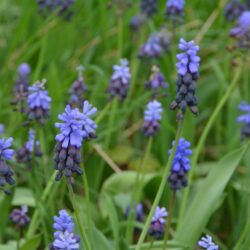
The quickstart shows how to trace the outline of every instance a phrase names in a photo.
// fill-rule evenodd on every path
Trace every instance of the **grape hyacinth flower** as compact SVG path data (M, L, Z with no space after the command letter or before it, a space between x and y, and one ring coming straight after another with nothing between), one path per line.
M156 0L140 0L140 2L141 12L147 16L148 17L152 17L157 11L158 7L157 4L158 6L158 1Z
M60 211L59 212L59 216L54 216L54 222L53 227L55 231L54 234L54 242L50 245L49 249L52 250L66 249L67 250L78 250L79 248L80 237L78 235L74 234L74 222L72 217L68 214L66 210L62 210Z
M57 117L64 123L56 123L55 127L60 129L60 133L55 138L57 142L55 149L55 168L58 172L56 178L57 181L62 178L63 174L67 177L71 177L73 173L77 173L78 175L82 175L82 169L80 168L81 156L81 149L83 140L91 139L96 137L96 130L97 126L93 120L89 117L97 112L97 109L92 106L88 101L85 101L83 105L83 112L80 112L79 109L72 109L68 104L66 107L64 113Z
M155 136L160 127L160 125L159 123L162 118L162 115L161 115L163 111L161 103L155 100L153 101L152 101L147 104L147 108L144 113L144 122L143 129L144 135L148 137Z
M215 244L212 240L212 237L208 235L205 236L207 237L202 237L200 241L198 243L199 246L203 248L201 249L210 250L219 250L219 246Z
M166 218L168 215L168 213L164 207L160 208L159 205L156 209L156 210L153 217L152 216L151 224L149 230L149 235L157 239L159 239L163 236L164 232L165 222L166 224Z
M18 68L17 73L18 71L18 76L15 82L15 85L13 89L13 94L14 98L11 102L11 103L15 108L15 110L19 110L22 113L26 112L25 111L25 105L28 94L29 76L31 71L30 66L26 63L22 63Z
M69 91L70 93L70 99L69 103L71 106L72 107L82 108L82 106L84 99L84 94L87 90L87 88L84 82L83 71L84 71L84 67L81 65L77 67L78 75L78 79L75 81L73 83Z
M5 129L5 126L2 124L0 124L0 134L3 134Z
M240 111L245 112L245 114L241 115L237 118L237 122L242 123L244 124L241 130L241 133L242 139L246 138L250 138L250 105L246 102L242 102L238 107Z
M0 139L0 189L1 189L5 191L6 194L9 194L11 190L7 189L4 190L4 187L7 183L10 185L14 185L15 182L13 178L14 173L11 167L10 167L6 164L5 160L11 160L14 154L14 150L9 148L11 146L13 139L14 138L10 138L6 139Z
M48 0L37 0L37 3L39 7L39 12L46 15L54 11L58 11L58 15L62 15L61 16L65 15L66 18L70 18L71 17L73 13L70 8L72 8L73 3L74 5L75 0L52 0L54 1Z
M109 96L109 98L112 98L116 96L122 101L126 98L127 94L131 79L131 75L127 59L121 59L120 61L120 65L117 65L113 66L113 70L114 70L110 83L108 90Z
M176 109L180 110L177 115L177 119L182 120L187 107L189 107L192 113L198 115L197 98L195 94L196 90L196 82L199 76L198 70L199 72L199 67L200 57L196 55L199 50L199 46L196 45L194 41L187 42L181 38L179 44L179 48L184 52L176 55L179 62L176 65L178 72L178 77L176 82L177 86L177 94L175 100L171 104L171 109L175 110Z
M145 20L145 17L142 15L136 15L138 16L133 16L130 21L129 25L132 30L134 31L138 31L140 27L144 24Z
M182 22L182 21L184 14L184 8L185 0L167 0L166 7L165 15L167 19L171 20L174 24Z
M160 72L159 68L155 65L152 68L152 73L150 77L150 80L146 82L145 87L148 89L153 91L155 97L160 88L166 89L168 87L168 83L165 80L165 79L164 75Z
M26 206L22 206L21 209L16 208L11 211L10 217L11 221L15 224L17 229L25 228L30 223L30 219L27 214L28 210L28 207Z
M139 56L141 58L146 58L151 59L161 57L164 52L168 52L171 41L170 34L167 32L163 31L161 32L157 32L152 34L149 38L146 43L141 46Z
M232 0L227 3L224 9L225 18L229 21L233 21L239 17L245 10L246 12L246 5L240 2L238 1L240 0Z
M39 157L43 156L42 155L40 148L40 142L38 141L35 142L35 131L32 129L30 129L29 132L29 137L27 142L23 145L21 149L17 151L16 156L16 158L17 162L22 163L26 163L29 168L32 166L30 166L33 154L34 151L34 156Z
M43 124L45 121L45 119L49 117L49 115L51 99L49 96L47 91L46 91L44 86L46 82L46 80L44 80L40 82L39 81L34 84L30 87L28 88L29 92L28 99L27 98L28 110L28 116L30 120L36 120Z
M172 190L179 190L183 187L185 187L188 185L188 181L187 174L191 168L190 164L190 160L188 157L192 155L192 150L189 149L191 145L190 143L183 138L181 138L178 143L178 144L174 158L170 174L168 178L168 181ZM172 153L172 149L170 150L169 151L169 155ZM175 142L174 141L172 144L173 148L175 144Z
M142 222L144 217L143 207L142 203L139 203L136 207L136 219L138 222ZM127 206L125 211L125 215L127 218L130 212L130 206Z

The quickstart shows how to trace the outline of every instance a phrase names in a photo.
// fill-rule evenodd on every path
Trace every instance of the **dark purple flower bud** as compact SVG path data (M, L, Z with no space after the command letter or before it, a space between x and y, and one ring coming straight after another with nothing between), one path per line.
M140 0L140 2L141 12L145 14L146 16L151 17L157 12L158 8L158 1L156 0Z
M159 121L163 118L162 117L161 115L163 111L161 103L155 100L153 101L152 101L147 104L147 108L144 113L144 120L143 131L145 135L146 136L150 137L151 136L155 136L160 127Z
M29 76L31 71L30 66L26 63L24 63L20 65L17 70L18 74L18 76L15 82L15 85L13 89L13 95L14 97L11 103L14 107L15 110L18 110L23 113L24 111L25 113L25 105L28 94Z
M15 224L17 228L26 228L30 221L30 219L27 214L28 210L27 206L22 206L21 209L16 209L18 208L13 209L10 215L10 217L11 221Z
M136 219L138 222L142 222L144 218L143 206L142 203L139 203L136 207L136 211L135 211L136 215ZM127 206L125 212L125 216L128 217L131 209L130 206ZM133 209L132 208L132 212L134 212L135 209Z
M8 148L11 146L13 139L14 138L10 138L6 140L4 139L0 139L0 189L4 190L4 187L6 184L13 185L15 182L13 178L14 173L12 169L6 164L5 160L11 160L14 154L14 150ZM9 190L5 190L8 194Z
M211 236L207 235L205 236L207 237L202 237L200 241L198 243L199 246L203 248L201 249L208 250L219 250L219 246L214 243Z
M189 107L192 113L198 114L197 102L197 98L195 94L196 88L196 83L198 76L200 57L196 55L200 47L196 45L194 41L187 42L183 39L180 39L179 48L184 52L177 55L178 63L176 64L178 72L178 77L176 82L177 86L177 94L175 99L171 105L171 109L180 109L180 111L177 115L177 119L182 119L187 107Z
M169 215L164 207L160 208L159 205L156 209L154 216L152 218L150 227L148 233L151 236L157 239L159 239L163 236L164 232L165 222L166 224L166 220L165 218Z
M60 133L56 137L57 143L55 147L55 158L54 156L55 164L55 169L59 171L55 180L60 180L64 172L66 177L71 177L72 173L82 174L82 170L80 167L80 160L82 141L95 137L97 124L89 117L96 113L97 109L90 105L88 101L85 101L83 105L83 112L81 112L77 109L72 109L68 104L66 107L64 113L57 117L64 123L56 123L55 126L60 129Z
M185 0L167 0L166 7L165 15L167 19L171 20L174 24L182 22L182 21L184 14L184 8Z
M242 102L238 107L240 111L244 112L246 113L241 115L237 118L237 122L239 123L243 123L243 127L241 129L241 135L242 139L249 138L250 138L250 105L246 102Z
M192 155L192 150L189 149L191 145L190 144L189 142L182 138L179 141L173 161L171 170L170 174L168 178L168 181L172 190L178 190L182 188L182 187L186 187L188 183L187 173L189 172L190 168L190 160L188 157ZM169 156L172 152L172 149L170 150L169 151ZM174 147L175 142L173 142L172 145Z
M69 91L70 95L70 99L69 104L74 108L82 108L82 106L84 99L84 95L87 90L87 88L85 84L83 75L84 67L80 65L80 66L77 67L78 74L78 79L75 81L73 83Z
M46 79L41 82L37 82L32 86L28 88L29 92L28 99L27 98L28 110L28 116L30 120L36 120L42 123L44 123L46 118L50 117L49 116L50 107L51 99L48 94L48 93L44 88L44 84L46 83Z
M232 21L236 19L247 9L245 4L242 3L237 0L231 0L233 1L229 1L225 6L224 10L225 18L230 21Z
M109 98L112 98L116 96L122 101L126 98L130 83L131 79L130 69L129 68L127 59L121 59L120 61L120 65L116 65L112 67L114 71L111 79L110 82L109 89L108 87Z

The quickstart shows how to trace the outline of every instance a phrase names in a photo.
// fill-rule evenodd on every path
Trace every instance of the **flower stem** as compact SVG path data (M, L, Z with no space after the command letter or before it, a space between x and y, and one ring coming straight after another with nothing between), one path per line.
M166 166L163 173L161 182L159 187L155 198L149 214L148 216L142 232L139 239L138 243L136 246L136 250L140 250L142 246L144 240L148 231L153 215L157 206L158 205L163 193L166 182L166 179L170 169L175 155L179 140L181 136L183 128L184 119L180 121L179 120L178 128L175 139L175 143L173 149L169 158Z
M175 190L171 192L171 195L170 202L168 210L169 214L167 221L165 234L164 239L163 249L167 249L167 243L170 230L172 218L173 218L174 205L176 198L176 192Z
M207 137L220 111L221 111L229 97L232 92L236 86L240 77L242 69L241 65L239 65L239 67L235 73L234 77L224 96L223 97L216 107L213 113L207 123L199 140L196 149L192 158L191 165L192 166L188 176L188 182L189 184L184 193L181 204L180 212L178 220L178 229L182 222L184 217L184 213L186 209L189 194L192 182L193 175L194 175L199 156L205 143Z
M17 250L20 250L20 245L21 235L22 231L20 227L17 238Z
M80 218L79 211L75 197L74 190L73 192L72 184L71 184L69 179L68 178L67 184L69 192L70 199L73 207L76 218L76 221L80 230L81 235L83 240L84 246L86 250L90 250L92 248L90 248L88 240L82 223L81 222Z

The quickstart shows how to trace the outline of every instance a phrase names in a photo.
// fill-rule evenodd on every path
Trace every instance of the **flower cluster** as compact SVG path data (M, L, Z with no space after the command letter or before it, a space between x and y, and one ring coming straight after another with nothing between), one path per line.
M246 9L246 5L242 3L237 0L233 0L229 2L225 5L224 12L225 16L227 20L232 21L238 18Z
M28 210L27 206L22 206L21 209L16 208L11 211L10 217L11 221L15 224L18 229L20 228L24 228L29 224L30 220L30 219L27 214Z
M245 112L245 114L241 115L237 118L237 122L242 123L244 124L241 130L241 133L242 139L246 138L250 138L250 105L246 102L242 102L238 107L240 111Z
M84 101L83 108L83 112L81 112L77 109L72 109L68 104L66 107L64 113L57 117L64 123L56 123L54 126L60 129L60 133L56 137L57 143L55 147L55 168L58 172L55 180L59 180L63 177L63 172L66 177L71 177L73 173L82 174L82 169L80 168L81 156L81 151L82 141L87 139L96 138L96 130L97 126L90 116L96 113L97 109L90 105L88 101Z
M179 141L173 161L171 170L170 174L168 178L168 181L172 190L178 190L182 188L182 187L186 187L188 183L187 173L189 172L190 168L190 160L188 157L192 155L192 150L189 149L191 145L190 143L183 138L182 137ZM172 149L170 150L169 151L169 156L172 152ZM173 148L175 144L175 142L174 141L172 144Z
M172 21L172 22L176 24L177 23L181 22L184 15L184 8L185 0L167 0L166 6L166 10L165 12L166 18L167 18Z
M150 80L146 82L145 87L153 91L154 95L156 95L160 88L166 89L168 87L168 83L165 80L165 79L164 75L160 72L159 68L155 65L152 68L152 73L150 77Z
M31 162L33 153L34 151L34 156L39 157L43 156L42 155L42 153L40 149L40 143L39 141L35 141L35 131L32 129L30 129L29 132L29 137L27 142L23 145L21 149L18 150L16 154L16 158L17 162L21 163L25 163L30 168L31 166Z
M123 100L126 98L130 83L131 79L131 75L127 59L121 59L120 61L120 65L117 65L113 66L113 70L114 70L112 77L110 81L110 84L108 89L109 97L112 98L116 96L122 101Z
M157 12L158 7L157 4L158 6L158 1L156 0L140 0L140 2L141 12L145 14L146 16L151 17Z
M239 16L237 26L231 29L230 34L230 35L236 39L238 43L237 43L236 47L241 48L249 48L250 46L250 11L245 11Z
M15 110L18 110L23 113L25 112L25 105L28 94L29 76L31 71L30 66L26 63L22 63L18 68L17 73L18 71L18 76L15 82L15 85L13 89L13 95L14 97L11 103L15 108Z
M82 107L82 106L84 99L84 93L86 92L87 88L84 82L83 73L82 73L84 69L81 65L77 67L78 75L78 79L75 81L73 83L69 91L70 93L70 99L69 103L71 107L83 108Z
M80 246L79 247L80 238L78 235L74 234L74 222L72 217L68 214L66 210L63 210L59 211L59 216L54 216L54 222L53 227L55 231L54 236L54 240L52 244L50 246L50 250L78 250Z
M169 47L171 42L171 38L168 32L163 31L161 32L157 32L152 34L149 38L145 44L144 43L140 49L139 57L142 58L146 58L151 59L156 58L162 56L162 55L164 51L167 52L169 51Z
M9 185L13 185L15 182L13 178L14 173L12 169L6 164L5 160L11 160L14 154L14 150L9 148L11 146L13 139L14 138L10 138L6 140L4 139L0 139L0 189L3 189L7 195L10 191L11 190L7 189L4 190L4 186L8 183Z
M208 235L205 236L207 237L202 237L200 241L198 243L199 246L206 250L219 250L219 246L215 244L212 240L212 237Z
M159 121L163 118L162 117L161 115L163 111L161 103L155 100L153 101L152 101L147 104L147 108L144 113L144 120L143 131L145 135L145 136L149 137L151 136L155 136L160 127Z
M158 207L157 207L153 217L152 216L151 224L149 230L149 235L157 239L158 239L162 237L164 233L164 229L166 221L166 216L167 218L168 214L165 208L163 206L162 208Z
M48 94L48 93L44 88L45 80L41 81L43 82L37 82L32 86L28 88L29 92L28 99L27 98L28 110L28 116L30 120L36 120L42 123L46 120L44 119L49 117L49 115L51 99Z
M65 15L65 17L69 18L71 17L73 13L70 9L73 4L76 1L74 0L58 0L54 1L48 0L37 0L37 3L39 7L39 11L43 14L45 14L50 13L54 11L58 11L58 15Z
M180 39L179 48L184 52L177 55L178 63L176 64L178 72L177 85L177 94L175 99L176 100L172 102L171 107L173 109L181 109L177 116L177 119L182 119L187 107L189 107L192 113L198 114L197 99L195 94L196 90L196 82L198 78L199 74L198 75L200 58L197 54L199 50L199 46L196 45L194 41L187 42L183 39Z

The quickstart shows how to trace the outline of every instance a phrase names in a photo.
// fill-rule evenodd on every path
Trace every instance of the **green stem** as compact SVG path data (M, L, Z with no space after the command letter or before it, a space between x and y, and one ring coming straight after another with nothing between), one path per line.
M149 214L148 216L142 232L139 239L138 243L136 246L136 250L140 250L142 246L144 240L148 231L153 215L157 206L158 205L163 193L166 182L166 179L170 169L175 155L179 140L180 139L183 128L183 124L184 120L183 120L179 122L178 127L178 128L175 139L175 143L172 150L171 154L169 158L166 166L163 173L161 182L159 187L155 198Z
M22 230L20 228L18 233L17 240L17 250L20 250L20 243Z
M144 169L145 163L151 150L153 138L152 140L152 136L151 138L149 138L146 148L145 153L144 153L140 164L138 165L136 178L132 194L130 207L130 211L128 217L128 221L126 233L126 237L128 242L130 243L132 238L133 228L133 222L135 218L135 216L134 209L139 200L139 198L142 188L143 184L143 180L145 171L143 171ZM141 177L140 179L140 175L142 175Z
M75 197L75 195L71 184L69 179L68 178L67 184L69 192L70 199L73 207L76 218L76 221L80 230L80 233L82 237L85 249L88 250L92 249L90 248L88 240L86 235L85 230L82 223L81 222L80 218L79 211Z
M118 37L118 45L119 57L122 58L123 54L123 18L121 13L120 12L118 19L119 30Z
M196 149L191 162L191 169L189 173L188 181L189 185L188 186L185 190L181 205L179 218L178 221L178 229L181 224L183 220L184 214L186 210L187 202L192 182L192 179L194 175L198 160L203 147L207 137L220 111L221 111L229 97L232 92L236 86L240 77L242 69L241 65L239 65L239 66L230 85L227 90L225 94L219 103L216 107L213 113L207 123L200 138Z
M167 249L167 243L170 230L172 218L173 218L174 205L176 198L176 191L174 191L176 190L172 191L170 201L169 210L168 208L169 215L167 221L166 229L164 239L163 249L165 249L163 250Z

